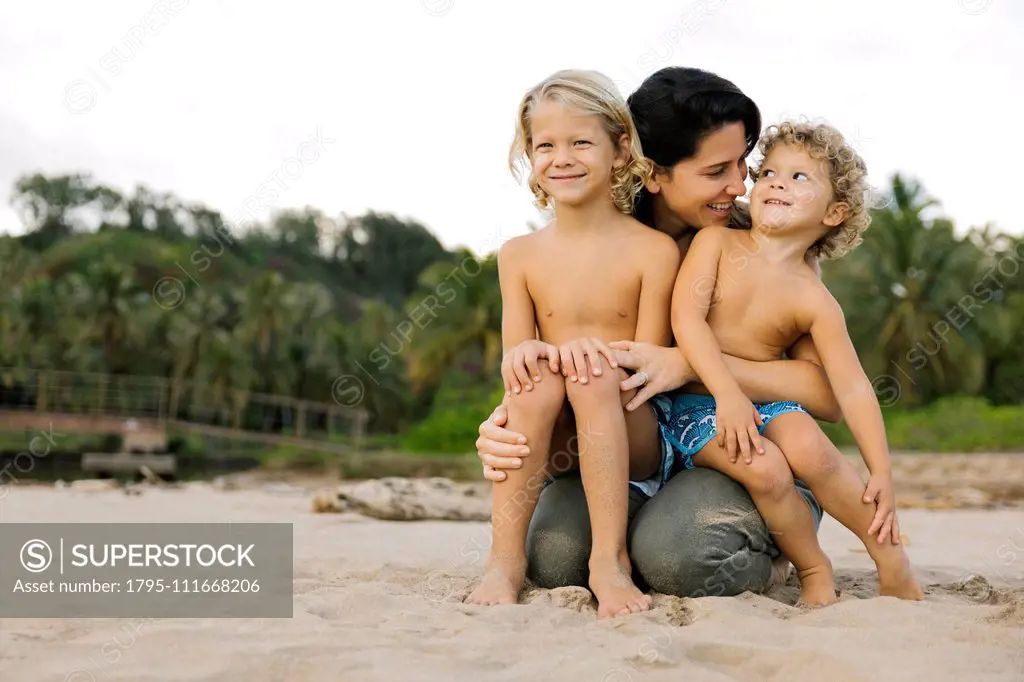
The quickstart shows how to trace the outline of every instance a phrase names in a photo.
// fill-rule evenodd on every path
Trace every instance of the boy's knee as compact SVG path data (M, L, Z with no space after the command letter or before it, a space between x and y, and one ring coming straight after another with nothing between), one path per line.
M566 379L564 384L567 399L575 410L585 409L589 406L613 404L622 404L621 390L619 385L621 380L625 379L625 373L620 369L605 369L601 376L590 376L587 385Z
M806 482L811 483L833 475L839 471L842 463L840 454L816 425L812 424L807 428L801 428L791 434L787 434L783 448L786 457L795 476Z
M747 486L752 495L777 499L785 495L789 487L794 485L793 474L786 459L777 453L767 452L763 455L754 454L752 463L748 465L741 462L736 465L750 467L747 478Z
M544 368L542 380L538 382L534 382L531 390L512 395L508 404L510 418L531 420L544 419L556 420L561 411L566 399L566 389L563 377Z

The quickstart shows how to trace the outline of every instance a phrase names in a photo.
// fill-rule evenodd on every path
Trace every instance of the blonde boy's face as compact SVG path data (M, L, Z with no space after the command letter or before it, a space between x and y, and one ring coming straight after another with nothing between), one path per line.
M800 146L779 142L769 153L762 164L760 174L752 188L750 209L753 223L774 230L822 229L823 233L841 222L845 215L834 203L828 165L825 160L814 159Z
M532 143L529 151L533 172L540 185L558 204L573 205L583 203L603 194L609 196L612 168L623 165L625 159L624 140L616 144L606 130L598 116L583 113L550 100L543 100L534 107L531 118Z

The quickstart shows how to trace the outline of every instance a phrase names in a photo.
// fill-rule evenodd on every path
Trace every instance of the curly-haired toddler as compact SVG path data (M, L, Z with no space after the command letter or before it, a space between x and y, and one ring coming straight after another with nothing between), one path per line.
M900 541L888 447L880 407L848 335L843 312L808 260L840 257L858 245L871 220L866 207L866 165L837 130L826 125L786 122L768 128L759 142L760 167L753 169L754 185L750 196L751 230L705 227L696 234L676 282L672 303L672 327L677 342L703 383L694 388L685 387L661 402L664 429L680 454L682 467L704 466L720 470L746 487L779 547L799 571L802 604L827 605L837 600L831 564L819 545L810 513L794 485L794 476L807 484L827 512L862 540L879 570L880 594L920 600L923 595ZM810 335L870 474L866 486L852 465L833 446L800 435L799 421L812 419L798 403L786 402L752 405L724 364L722 353L757 361L775 361L802 335Z

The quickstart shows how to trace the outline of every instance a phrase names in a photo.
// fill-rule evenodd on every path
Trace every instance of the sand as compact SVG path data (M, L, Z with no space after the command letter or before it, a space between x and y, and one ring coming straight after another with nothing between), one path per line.
M312 514L311 490L285 485L223 491L202 483L175 489L146 489L141 495L20 485L11 488L0 504L0 522L288 521L294 524L294 617L290 619L129 619L0 619L0 680L13 682L196 681L591 680L600 682L761 680L835 682L1024 680L1024 505L993 509L902 509L902 529L911 542L908 551L928 594L923 604L873 597L877 585L869 558L852 534L828 518L821 529L822 545L834 562L844 597L838 605L814 612L796 609L796 584L775 588L768 594L691 600L658 595L652 612L598 623L590 594L581 588L527 591L524 605L486 608L460 603L480 574L490 531L486 522L387 522L351 513Z

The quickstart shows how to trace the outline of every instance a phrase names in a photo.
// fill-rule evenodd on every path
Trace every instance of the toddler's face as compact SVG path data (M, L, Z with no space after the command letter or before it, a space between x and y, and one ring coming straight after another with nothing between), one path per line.
M779 143L769 153L762 164L760 176L756 179L751 195L751 216L754 224L774 229L785 230L820 227L832 200L832 190L827 161L812 158L801 146Z
M558 203L565 205L579 204L610 191L612 169L624 162L624 155L603 126L599 117L581 112L548 99L536 104L531 117L532 146L530 150L532 169L542 188Z

